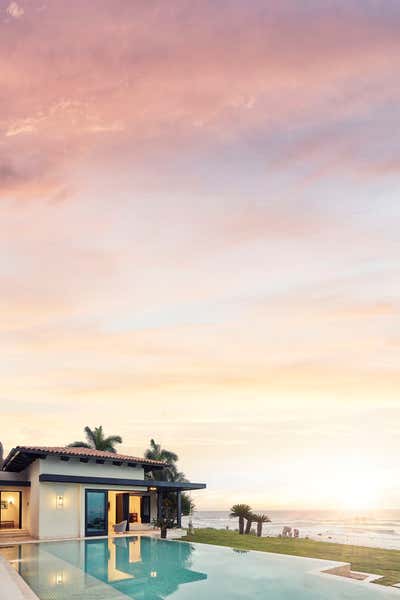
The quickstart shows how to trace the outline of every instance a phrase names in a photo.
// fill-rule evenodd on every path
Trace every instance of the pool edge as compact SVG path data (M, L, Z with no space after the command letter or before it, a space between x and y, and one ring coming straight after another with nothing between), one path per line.
M0 557L0 580L3 584L0 589L0 600L10 600L11 598L14 600L40 600L36 594L19 574L12 566L8 560L1 556Z

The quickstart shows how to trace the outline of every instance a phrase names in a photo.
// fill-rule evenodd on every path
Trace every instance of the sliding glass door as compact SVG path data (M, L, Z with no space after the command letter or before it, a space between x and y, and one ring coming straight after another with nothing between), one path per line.
M108 492L105 490L86 490L85 497L85 536L99 536L108 534Z

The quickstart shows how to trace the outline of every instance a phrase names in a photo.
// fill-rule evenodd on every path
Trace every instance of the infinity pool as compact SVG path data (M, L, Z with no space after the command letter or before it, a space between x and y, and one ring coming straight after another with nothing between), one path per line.
M24 544L0 548L0 554L10 562L41 600L121 600L125 599L156 600L164 599L195 600L259 599L270 600L347 600L400 599L399 591L371 584L356 582L332 575L320 574L321 570L336 566L338 563L257 552L246 552L214 546L159 540L147 537L122 538Z

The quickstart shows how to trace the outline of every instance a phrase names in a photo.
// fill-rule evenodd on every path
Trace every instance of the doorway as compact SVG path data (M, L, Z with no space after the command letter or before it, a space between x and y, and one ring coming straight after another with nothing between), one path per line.
M21 529L22 525L22 492L18 491L0 491L0 530L9 529Z
M141 524L149 524L151 519L150 508L150 496L129 492L119 492L109 491L109 529L111 529L112 525L126 520L128 524L126 529L131 530L137 526L140 528Z

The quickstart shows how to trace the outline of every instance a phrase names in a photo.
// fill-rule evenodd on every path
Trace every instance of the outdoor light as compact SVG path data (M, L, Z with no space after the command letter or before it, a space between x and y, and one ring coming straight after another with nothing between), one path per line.
M63 495L57 495L56 500L56 505L57 509L62 509L64 505L64 499Z
M56 575L56 584L58 585L63 584L64 581L63 576L63 572L58 572Z
M149 488L148 486L148 491L157 491L157 488L154 486L150 486Z

